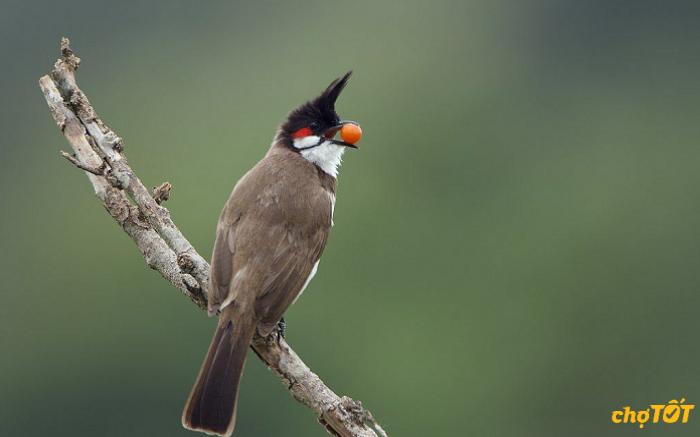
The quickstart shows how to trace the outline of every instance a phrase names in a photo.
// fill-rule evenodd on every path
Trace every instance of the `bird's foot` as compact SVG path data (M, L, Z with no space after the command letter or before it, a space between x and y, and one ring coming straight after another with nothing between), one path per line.
M282 338L285 338L286 330L286 323L283 317L282 317L278 323L277 325L278 331L277 329L278 335L278 340Z

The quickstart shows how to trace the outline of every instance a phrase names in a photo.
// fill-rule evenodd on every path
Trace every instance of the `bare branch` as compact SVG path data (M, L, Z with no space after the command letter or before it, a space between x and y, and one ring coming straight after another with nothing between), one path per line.
M169 199L172 186L169 182L165 182L153 189L153 197L157 204L161 205L161 204Z
M91 167L83 164L75 158L75 156L68 153L64 151L59 151L64 158L77 167L83 170L91 173L95 175L101 176L105 174L104 173L106 166L104 162L98 167Z
M51 76L56 82L63 97L67 99L72 110L79 119L89 135L93 139L92 144L97 154L101 155L110 167L110 172L113 177L138 207L141 213L178 256L185 253L192 261L194 266L190 274L195 277L206 293L208 281L208 265L203 257L201 257L172 221L168 210L158 204L129 166L122 152L124 148L122 139L99 118L86 96L77 85L75 78L75 72L80 62L71 49L67 38L63 38L61 42L62 58L57 61Z
M132 170L123 154L124 146L122 139L100 119L75 80L75 73L81 61L71 49L67 38L61 40L61 55L50 74L42 77L39 83L53 118L73 149L75 156L62 152L63 156L76 166L85 170L96 194L108 212L136 244L148 266L158 272L202 309L207 309L206 294L208 287L209 264L194 248L172 221L169 211L161 205L169 196L171 185L167 182L154 189L153 196ZM317 415L319 421L330 434L338 436L386 437L386 433L359 401L337 395L308 367L282 338L272 335L265 338L256 336L251 347L260 358L282 381L295 399L307 406Z

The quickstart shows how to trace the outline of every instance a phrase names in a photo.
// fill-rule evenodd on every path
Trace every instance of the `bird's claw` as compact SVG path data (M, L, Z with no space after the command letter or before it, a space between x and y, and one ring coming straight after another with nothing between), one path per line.
M285 338L286 328L286 323L284 319L285 318L281 318L277 325L278 331L277 329L278 335L278 340L284 338Z

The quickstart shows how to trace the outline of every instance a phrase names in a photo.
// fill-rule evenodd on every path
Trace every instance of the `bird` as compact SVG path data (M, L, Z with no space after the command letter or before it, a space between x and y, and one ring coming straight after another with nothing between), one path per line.
M358 149L356 144L335 138L339 131L350 124L359 127L355 122L340 119L335 109L337 99L347 84L352 70L333 81L321 94L293 109L279 127L265 156L237 182L219 217L211 262L207 311L210 315L219 314L218 323L206 356L184 408L181 422L186 429L230 437L235 427L239 385L248 349L256 332L264 337L277 333L285 312L302 293L316 273L333 223L338 172L344 152L349 148Z

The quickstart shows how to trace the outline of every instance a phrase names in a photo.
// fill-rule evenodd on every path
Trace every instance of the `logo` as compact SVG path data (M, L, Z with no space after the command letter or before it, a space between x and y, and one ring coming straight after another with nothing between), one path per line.
M650 404L648 408L636 411L632 410L630 406L626 406L619 410L612 411L611 418L612 422L616 424L627 423L638 424L640 428L644 428L647 423L651 423L656 424L661 423L665 424L684 423L688 422L691 411L695 408L695 404L685 404L685 397L678 400L671 400L666 404Z

